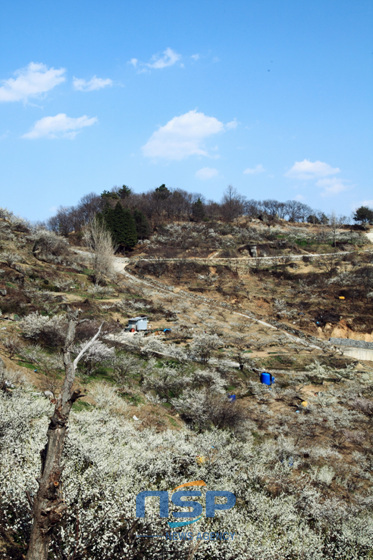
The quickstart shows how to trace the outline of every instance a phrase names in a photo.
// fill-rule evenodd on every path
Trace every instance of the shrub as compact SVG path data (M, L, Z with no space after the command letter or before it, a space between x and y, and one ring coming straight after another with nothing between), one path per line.
M194 336L190 349L190 356L195 359L197 359L204 363L206 363L211 356L212 352L218 348L223 344L217 335L213 335L202 333Z
M70 254L69 244L68 244L67 240L59 236L53 232L42 229L38 229L32 236L33 241L34 239L33 252L34 256L40 260L53 261L51 262L63 263Z
M81 361L86 367L86 373L90 374L94 372L97 367L106 366L111 365L115 357L115 350L107 345L100 341L95 341L91 346L85 353ZM81 343L75 350L77 354L81 351L85 344L86 343Z
M39 315L38 311L28 315L20 321L20 325L23 337L38 341L48 346L55 347L60 346L63 344L65 337L65 332L67 325L67 321L64 315L56 315L51 317Z
M236 401L231 402L227 396L220 395L204 389L205 390L193 390L183 394L177 399L171 400L171 403L186 422L192 424L194 428L200 431L215 427L221 429L236 429L246 420L246 416L240 403Z
M63 490L67 511L62 521L54 530L50 553L50 559L73 558L80 560L137 560L141 558L191 560L246 560L250 558L270 560L300 559L305 560L372 559L373 529L370 510L372 503L368 496L343 502L321 495L322 485L317 490L306 474L300 479L289 465L280 461L293 456L294 446L282 444L280 449L269 442L240 442L230 433L215 429L195 435L191 430L166 431L160 434L151 429L138 430L134 422L115 414L115 394L107 387L99 397L99 407L72 413L64 455ZM44 447L50 403L43 397L16 390L9 396L0 393L0 531L14 539L20 558L25 549L30 527L30 509L26 495L32 498L37 488L36 478L40 471L40 449ZM205 480L209 489L224 489L234 492L237 498L236 506L223 515L232 531L239 533L229 542L197 541L203 544L192 554L196 539L189 541L135 538L133 533L150 535L161 534L169 530L166 520L159 518L159 500L148 500L146 507L146 518L135 520L136 493L145 490L171 490L183 480ZM214 519L202 518L198 523L198 532L224 531L223 517L219 515ZM279 480L284 491L279 495L271 492L267 481ZM8 548L2 552L4 558L15 558ZM203 456L207 460L202 464L197 463L196 458Z
M0 261L5 263L10 267L8 268L13 268L17 263L21 261L21 257L13 252L2 252L0 255Z
M9 336L1 340L4 346L8 353L10 359L12 359L15 355L19 353L22 347L22 345L21 341L17 338L13 336L11 337Z

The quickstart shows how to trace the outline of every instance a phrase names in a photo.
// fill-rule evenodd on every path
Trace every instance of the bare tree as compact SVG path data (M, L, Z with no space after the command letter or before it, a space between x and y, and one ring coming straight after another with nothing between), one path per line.
M67 237L74 230L75 226L75 211L74 207L64 207L60 206L55 216L51 217L48 221L48 227L57 234Z
M73 232L79 231L87 223L94 218L95 214L103 209L105 203L105 199L93 193L86 194L88 195L83 196L77 206L65 207L59 207L56 214L48 220L48 228L58 234L67 237Z
M338 231L342 226L345 223L346 219L345 217L337 216L333 211L330 215L329 220L329 224L332 235L332 241L333 247L336 247L336 240Z
M114 272L113 265L113 256L115 249L110 233L100 221L95 217L88 225L85 235L86 244L94 252L93 267L96 284L105 283L105 278L113 276Z
M63 350L63 357L65 372L65 376L62 388L56 402L54 412L51 418L47 433L47 442L41 453L41 474L39 480L39 487L32 505L32 511L33 522L26 560L47 560L50 541L53 527L61 520L67 507L63 498L60 482L62 470L61 464L70 411L74 402L82 396L79 390L73 390L76 369L80 360L100 335L102 324L97 332L84 346L76 358L72 360L71 353L74 342L77 322L77 314L70 313L66 338Z
M244 211L246 215L252 218L257 218L260 214L262 211L262 207L261 205L262 203L253 199L249 199L251 200L245 201L244 207Z
M267 199L262 202L262 207L264 211L265 211L269 218L273 220L277 215L278 217L281 210L281 217L284 217L285 213L285 204L272 199Z
M244 213L245 205L245 198L239 194L233 186L229 185L224 193L221 205L221 210L222 216L225 221L229 222L236 218Z
M304 222L308 216L312 213L312 209L307 205L295 200L291 200L284 202L285 206L283 210L284 214L288 216L288 221L293 222L300 222L300 221Z

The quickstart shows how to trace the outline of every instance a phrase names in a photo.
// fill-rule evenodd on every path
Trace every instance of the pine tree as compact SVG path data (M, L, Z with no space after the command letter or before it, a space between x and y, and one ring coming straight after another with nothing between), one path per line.
M165 184L162 184L161 186L155 189L154 193L156 198L163 200L167 199L172 194L170 190L167 188Z
M200 198L198 198L192 205L192 212L193 220L197 221L201 221L205 216L205 210L204 205Z
M362 225L368 224L373 224L373 210L366 206L360 206L356 211L353 217L354 221L358 222Z
M102 212L97 213L96 216L99 222L103 225L109 230L113 238L113 221L114 209L108 204L110 203L106 203L105 207L103 208Z
M116 193L112 191L109 191L105 190L100 194L101 198L106 199L119 199L119 195Z
M138 239L146 239L150 236L151 230L149 223L145 215L140 210L136 209L135 209L133 213L134 221L135 219L137 235Z
M124 249L126 250L131 249L137 244L137 237L135 221L131 213L128 209L124 209L119 201L114 208L112 219L111 230L114 243L118 245L119 249Z
M118 194L121 199L127 198L128 197L132 194L132 190L128 186L124 185L122 187L118 189Z
M115 207L106 206L99 218L103 220L111 234L114 243L118 248L119 251L128 250L132 249L136 245L137 241L136 224L134 218L128 209L124 209L120 202L118 201Z
M124 233L125 231L124 248L128 250L132 249L136 244L138 240L136 229L136 224L134 219L129 209L123 209L124 219Z

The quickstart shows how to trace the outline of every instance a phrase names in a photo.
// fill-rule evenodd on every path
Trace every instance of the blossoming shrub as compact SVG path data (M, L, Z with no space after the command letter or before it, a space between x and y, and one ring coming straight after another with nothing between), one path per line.
M33 252L34 256L41 260L45 260L49 262L62 263L66 261L70 255L70 250L68 241L54 233L54 232L42 229L37 229L30 238L34 241Z
M135 423L115 414L101 402L100 407L72 413L69 433L64 453L63 490L68 508L62 525L55 527L50 552L50 559L99 560L177 560L247 560L251 559L276 560L367 560L372 558L373 542L372 501L343 501L314 487L312 477L305 472L299 478L287 459L295 447L284 439L279 444L267 440L260 444L248 436L246 442L237 440L231 433L216 429L198 434L187 429L157 433L151 429L137 430ZM0 394L0 534L7 533L19 546L19 552L25 551L31 520L27 492L31 500L36 490L40 464L39 451L43 448L51 406L47 399L17 388L12 394ZM213 519L204 517L182 532L191 531L195 537L194 541L166 540L162 538L141 538L137 535L163 535L170 530L168 520L159 518L159 500L147 497L145 518L136 519L135 506L137 493L146 490L171 490L185 481L205 480L208 490L227 490L236 494L237 502L233 509L217 513ZM199 532L235 532L233 541L196 541ZM281 483L279 491L273 493L272 484ZM0 552L0 558L10 559L9 552Z
M24 337L44 343L49 346L57 346L63 343L65 336L65 330L67 326L67 321L65 315L55 315L51 317L40 315L37 311L26 316L20 323L21 330Z
M84 365L86 374L90 374L94 372L96 368L108 366L112 364L115 358L115 350L104 343L100 341L95 341L93 344L84 355L82 359L82 364ZM83 348L85 343L82 343L75 348L77 355Z

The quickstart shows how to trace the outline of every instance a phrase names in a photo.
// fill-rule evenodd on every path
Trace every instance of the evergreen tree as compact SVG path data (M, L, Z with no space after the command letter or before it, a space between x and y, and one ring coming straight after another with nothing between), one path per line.
M100 194L101 198L108 199L119 199L119 195L116 193L112 191L109 191L105 190Z
M97 213L96 216L99 222L107 228L112 235L113 229L113 208L109 205L108 201L105 206L102 211L102 212Z
M151 230L149 223L145 215L140 210L136 209L135 209L133 213L134 221L135 219L136 229L138 239L146 239L150 236Z
M138 240L136 230L136 226L134 218L129 210L123 208L119 201L118 201L115 207L106 206L99 218L103 220L111 234L114 243L118 248L119 251L132 249L136 244Z
M136 226L135 221L131 213L128 209L124 209L122 205L118 202L114 209L114 227L113 231L114 237L114 242L118 244L119 247L128 250L133 248L136 244L138 239L137 240Z
M373 210L366 206L360 206L356 211L353 217L354 221L358 222L362 225L368 224L373 224Z
M120 198L123 199L128 197L132 194L132 190L128 186L124 185L122 187L117 190L119 191L117 191Z
M164 200L171 196L171 191L167 188L165 184L162 184L161 186L155 189L154 193L157 199Z
M201 221L205 216L205 210L204 205L200 198L198 198L192 205L192 214L193 220L197 221Z

